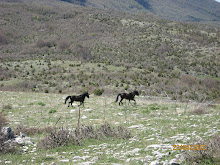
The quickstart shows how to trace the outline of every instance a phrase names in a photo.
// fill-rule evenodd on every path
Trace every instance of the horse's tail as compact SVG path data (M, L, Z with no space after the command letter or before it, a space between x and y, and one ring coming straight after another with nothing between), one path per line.
M65 105L67 101L70 97L71 99L71 96L67 96L65 100Z
M117 102L120 95L121 97L121 94L118 94L116 99L115 102Z

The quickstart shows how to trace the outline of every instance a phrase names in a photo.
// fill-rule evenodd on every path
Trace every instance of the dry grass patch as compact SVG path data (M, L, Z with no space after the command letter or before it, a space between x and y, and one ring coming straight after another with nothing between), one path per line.
M201 142L196 144L197 145L206 147L204 149L204 150L200 148L200 150L193 150L189 151L184 154L185 156L186 161L187 161L193 164L219 164L220 162L220 136L218 135L214 135L210 140Z
M14 131L15 134L19 135L20 133L21 132L27 135L35 135L44 133L48 133L52 131L54 128L51 126L41 128L35 127L30 127L28 128L24 126L20 125L16 127Z
M204 114L208 114L209 113L207 109L204 107L198 107L194 109L191 113L197 115Z
M50 134L40 141L39 146L40 147L48 149L55 148L60 146L64 146L69 144L80 145L82 140L87 139L102 139L106 137L113 137L117 138L126 139L131 137L131 133L127 129L127 128L121 126L115 127L114 127L107 123L104 124L96 128L92 126L83 126L79 128L78 127L73 131L72 131L68 129L61 128L59 129L55 129L50 132Z

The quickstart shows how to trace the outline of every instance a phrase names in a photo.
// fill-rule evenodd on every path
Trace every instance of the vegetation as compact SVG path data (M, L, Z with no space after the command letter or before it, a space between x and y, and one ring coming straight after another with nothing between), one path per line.
M210 140L206 141L203 141L195 145L205 145L206 147L206 149L204 150L193 150L189 152L189 151L185 153L185 158L186 156L187 163L191 163L206 164L218 164L220 161L220 154L219 156L220 150L220 136L213 136Z
M126 1L110 0L112 1L106 0L99 1L97 0L66 0L50 1L46 1L40 0L37 2L33 0L29 0L29 2L37 4L42 4L52 6L50 5L59 6L65 5L72 6L77 6L75 5L86 7L91 7L100 9L105 10L111 10L124 12L137 13L151 13L160 17L164 19L179 21L190 22L198 22L215 25L220 25L220 4L213 0L202 0L204 1L198 0L191 1L183 0L178 0L174 1L170 0L165 0L161 1L155 0L132 0ZM66 14L64 18L69 18L73 16L72 14ZM39 17L35 16L35 21L37 22L39 21ZM67 3L58 3L62 1Z
M6 110L1 107L2 115L10 120L10 126L16 135L20 136L20 132L31 138L34 144L15 147L10 153L0 153L1 157L0 159L3 164L7 161L11 161L11 164L17 163L28 164L54 163L59 164L64 164L65 159L69 163L80 164L85 162L104 163L118 163L139 164L150 163L157 160L162 163L169 162L175 158L177 163L182 162L181 157L183 154L187 161L181 164L191 164L194 162L200 163L209 162L213 164L218 164L219 158L219 108L219 104L207 104L207 101L201 103L195 102L184 103L166 98L150 97L146 97L140 96L136 97L137 105L126 102L121 106L114 102L116 96L97 96L91 95L90 99L86 99L84 107L81 107L80 127L77 130L78 108L78 103L69 108L63 102L66 95L64 94L21 92L0 92L0 104L7 103L13 107ZM197 151L183 151L173 150L173 145L179 144L196 145L198 144L207 146L205 153ZM194 113L195 109L199 109L199 107L203 107L207 113ZM51 109L56 109L57 113L47 113ZM45 106L39 105L38 102L45 102ZM162 148L152 148L159 145ZM206 157L201 155L207 155Z
M0 31L2 40L1 44L0 83L0 91L21 91L55 93L78 93L87 90L91 93L96 89L102 89L107 93L124 92L122 91L137 89L144 95L164 96L180 100L203 100L201 99L212 100L218 98L220 94L219 52L217 47L219 44L219 33L218 28L206 25L180 23L162 20L155 17L149 14L139 14L134 15L129 13L109 12L93 9L84 10L83 8L71 6L71 8L65 5L61 8L18 3L0 3L1 18L4 18Z
M79 164L86 161L99 164L106 163L148 164L154 161L168 163L175 159L178 163L183 152L171 150L174 143L195 144L202 139L204 143L210 143L219 144L219 117L220 79L219 28L215 26L192 23L183 23L164 20L147 13L135 14L81 7L68 4L49 1L39 1L35 3L6 2L8 1L0 1L0 74L0 128L9 124L15 134L25 133L35 144L11 147L0 129L0 164L14 163L21 164L38 164L45 163L52 164L75 163ZM220 155L214 154L211 150L204 153L186 155L189 164L194 162L201 163L218 163ZM91 94L82 108L73 103L73 107L69 108L63 103L66 95L79 94L87 90ZM141 94L136 99L137 105L124 101L123 107L115 103L115 96L121 92L132 92L135 88ZM147 1L135 1L150 10L152 4L146 4ZM204 154L208 156L202 162L198 161ZM85 0L79 5L87 5ZM214 136L214 140L210 140L210 136ZM183 5L187 1L181 1ZM220 152L213 147L214 151Z

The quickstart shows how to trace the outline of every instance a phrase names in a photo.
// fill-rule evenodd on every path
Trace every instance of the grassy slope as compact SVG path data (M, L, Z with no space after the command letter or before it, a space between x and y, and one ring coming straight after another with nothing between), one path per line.
M69 7L64 5L62 8L58 8L26 4L5 4L1 3L1 20L2 24L1 29L1 64L1 90L16 90L60 92L74 92L78 93L83 90L91 89L90 92L95 88L106 88L106 91L115 92L115 87L118 91L131 90L137 88L149 95L165 95L165 91L171 97L174 95L183 95L195 99L202 99L204 95L209 95L209 99L217 98L219 95L219 49L217 46L219 43L218 29L210 26L201 26L198 24L185 24L161 20L150 15L146 14L134 15L126 13L112 12L107 12L99 10ZM73 63L82 63L79 67ZM91 62L95 65L90 69Z
M138 164L149 163L155 160L159 160L161 162L170 160L180 156L183 152L173 150L173 145L182 144L195 144L199 139L207 140L213 135L219 135L219 109L219 105L212 107L207 107L202 104L194 102L189 103L189 104L171 101L165 98L140 97L136 97L137 103L136 107L133 103L129 105L127 101L125 105L119 107L117 103L114 104L115 96L101 96L99 97L91 95L90 99L86 99L85 103L85 107L81 107L81 124L97 126L103 123L105 114L105 120L114 126L121 125L128 127L132 134L133 138L126 140L122 140L114 138L108 138L100 141L96 140L84 140L81 146L75 146L71 145L49 150L40 149L34 145L27 146L27 151L23 154L7 155L1 155L0 159L4 165L5 160L24 164L37 163L35 164L55 162L57 164L63 164L62 160L69 160L69 163L96 162L97 163L117 163ZM48 126L53 126L57 121L59 117L62 117L56 126L71 129L77 125L78 113L77 103L72 107L68 108L63 104L66 95L58 94L29 93L17 92L0 92L0 98L1 110L10 121L10 125L14 130L18 125L22 125L28 128L33 127L42 128ZM46 134L36 134L31 136L37 145L41 138ZM201 109L208 114L196 114L192 113L195 109ZM155 144L168 146L160 149L156 148L150 148L150 146ZM157 159L160 153L165 154L162 158ZM51 109L56 110L49 114ZM172 154L168 155L169 151ZM136 153L134 149L138 150Z

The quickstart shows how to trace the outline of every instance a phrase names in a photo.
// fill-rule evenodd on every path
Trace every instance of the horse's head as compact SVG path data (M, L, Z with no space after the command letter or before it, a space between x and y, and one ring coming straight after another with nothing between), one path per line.
M138 90L137 92L136 89L133 93L138 96L139 96Z
M89 94L90 93L86 92L83 94L88 98L89 98Z

